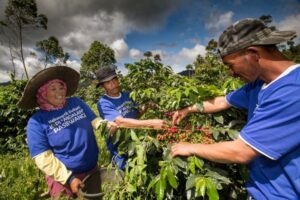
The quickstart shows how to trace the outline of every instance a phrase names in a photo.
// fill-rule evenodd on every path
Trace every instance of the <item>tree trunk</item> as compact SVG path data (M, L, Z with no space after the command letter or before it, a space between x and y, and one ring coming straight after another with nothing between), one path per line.
M27 80L29 80L29 76L27 70L24 59L23 51L22 40L22 27L23 26L19 25L19 32L20 46L20 50L21 58L25 73Z

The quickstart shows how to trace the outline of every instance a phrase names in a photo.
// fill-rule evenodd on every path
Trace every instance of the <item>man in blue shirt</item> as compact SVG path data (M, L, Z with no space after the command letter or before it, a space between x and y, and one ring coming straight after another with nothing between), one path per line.
M105 95L101 97L97 104L98 110L102 118L108 121L112 121L116 123L119 127L130 128L142 128L144 127L156 129L162 129L164 125L164 121L159 119L138 120L137 118L144 113L147 108L144 105L140 110L137 104L131 99L128 92L121 92L119 81L117 75L115 71L116 67L112 65L108 65L100 68L97 72L98 86L103 87L106 93ZM120 169L124 169L126 162L126 155L118 155L118 144L114 145L110 136L106 142L108 148L110 152L110 157L114 162Z
M300 199L300 111L300 65L289 60L277 49L276 44L290 40L296 33L292 31L279 31L273 30L264 25L261 21L253 19L246 19L237 22L226 29L219 38L219 51L224 63L229 67L233 76L239 77L249 84L223 97L218 97L203 102L202 106L196 104L175 112L173 116L173 124L177 124L188 114L193 112L212 113L227 109L233 106L248 111L248 121L236 140L207 145L201 144L177 143L172 148L172 156L186 156L195 155L215 162L226 163L246 163L250 171L250 177L246 187L252 199L262 200L267 199Z

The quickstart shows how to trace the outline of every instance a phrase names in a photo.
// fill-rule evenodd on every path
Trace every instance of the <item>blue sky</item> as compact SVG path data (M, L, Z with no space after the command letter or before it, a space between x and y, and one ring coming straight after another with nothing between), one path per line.
M275 24L276 25L287 18L293 16L297 16L299 20L300 8L300 1L295 1L291 0L285 1L281 0L249 1L244 0L236 1L227 1L223 0L219 1L190 1L185 2L167 17L164 25L148 32L134 31L125 36L125 40L129 48L136 48L144 52L150 50L155 50L159 49L167 52L170 54L176 54L183 48L192 49L197 44L206 45L210 39L217 39L220 33L231 23L244 18L258 18L263 15L271 15ZM288 25L294 28L292 23ZM299 29L299 26L294 25ZM180 67L183 69L184 65ZM220 21L224 20L223 23Z
M210 39L216 39L224 29L235 21L245 18L257 18L263 15L272 15L274 24L279 30L295 30L300 36L300 0L235 0L231 1L219 0L154 0L150 1L142 0L85 0L53 0L49 1L37 0L38 12L45 14L48 18L48 29L32 31L25 33L25 48L26 61L31 75L42 69L37 57L30 56L29 52L35 51L35 42L53 36L57 37L63 49L72 55L67 65L79 70L81 57L88 49L91 43L96 40L106 44L115 50L118 68L126 74L124 64L135 62L142 58L145 51L151 51L155 54L160 53L164 64L172 66L175 72L184 71L186 64L192 64L198 54L205 55L205 47ZM11 68L8 49L4 44L0 49L0 81L9 81L8 74ZM17 72L17 77L22 78L23 72L20 61L16 60ZM0 0L0 16L2 20L7 0ZM295 42L300 42L298 37Z

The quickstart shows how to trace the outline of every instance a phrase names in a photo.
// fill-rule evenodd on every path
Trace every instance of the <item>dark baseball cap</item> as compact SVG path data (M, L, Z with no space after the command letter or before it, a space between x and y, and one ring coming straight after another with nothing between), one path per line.
M105 66L103 66L98 70L96 72L96 77L98 81L97 86L98 86L103 83L107 81L109 81L116 77L117 77L117 75L116 71L117 67L115 65L111 64Z
M277 44L288 41L297 35L295 31L282 31L274 30L266 26L261 20L248 18L238 21L230 26L223 32L219 38L218 45L218 49L221 57L228 55L242 49L255 45L268 45Z

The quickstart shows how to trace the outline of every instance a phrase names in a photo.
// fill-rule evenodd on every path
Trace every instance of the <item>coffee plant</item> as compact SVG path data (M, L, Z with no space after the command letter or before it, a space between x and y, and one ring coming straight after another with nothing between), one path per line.
M170 154L170 148L173 143L184 141L194 143L203 143L207 144L234 139L245 122L245 113L233 109L227 111L210 115L198 114L192 115L183 120L179 126L166 128L162 130L140 129L129 129L121 128L114 135L114 142L120 142L119 153L128 155L128 163L125 172L124 182L114 187L114 191L109 193L103 198L110 199L221 199L244 199L246 194L243 185L247 174L243 166L218 164L194 156L187 158L178 157L172 158ZM131 97L139 104L144 104L150 101L156 105L143 115L143 119L158 118L164 119L171 125L172 112L179 109L195 103L200 103L204 100L225 94L241 86L241 81L229 78L225 72L218 75L228 77L226 82L221 84L218 80L222 77L215 76L217 85L209 85L197 77L189 78L174 74L172 70L158 62L154 62L148 58L135 63L127 65L128 73L121 81L123 89L131 91Z

